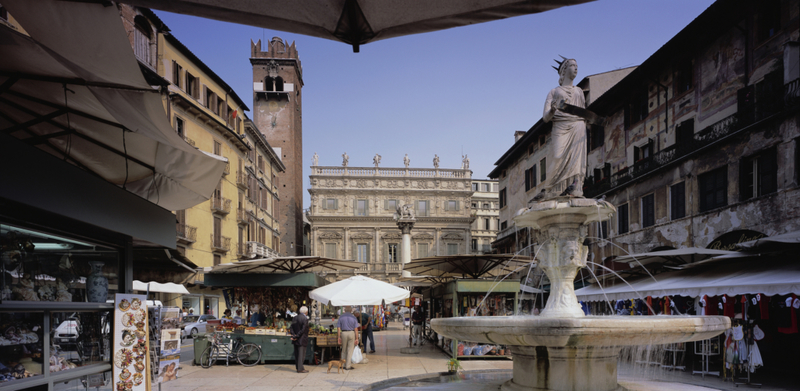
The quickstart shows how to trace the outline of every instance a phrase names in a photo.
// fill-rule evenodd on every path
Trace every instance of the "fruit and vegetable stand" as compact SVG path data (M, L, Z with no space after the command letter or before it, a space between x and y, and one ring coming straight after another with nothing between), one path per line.
M290 336L284 333L279 334L251 334L231 333L232 340L242 338L243 343L254 343L260 346L262 350L262 363L270 361L287 361L294 360L294 350ZM194 364L200 365L200 357L205 348L210 345L209 339L202 337L198 337L194 339ZM309 337L309 344L306 353L306 358L307 362L313 363L316 344L316 338ZM265 332L269 330L261 329Z

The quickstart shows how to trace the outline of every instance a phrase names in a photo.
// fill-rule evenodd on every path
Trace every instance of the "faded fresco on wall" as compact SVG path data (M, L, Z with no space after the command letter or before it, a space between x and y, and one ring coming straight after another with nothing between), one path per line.
M527 160L520 160L518 164L514 165L510 170L509 174L509 184L508 189L515 192L508 194L508 199L507 199L509 207L512 212L512 216L515 211L523 207L527 206L526 193L525 189L524 174L525 169L527 166Z
M604 146L606 152L605 161L612 164L616 164L625 159L625 149L626 151L624 124L623 111L619 111L608 119L608 124L606 127L606 132Z
M700 64L699 69L700 75L696 78L700 84L700 109L699 117L701 121L718 112L736 103L737 99L737 91L744 86L742 77L745 69L744 52L744 35L734 28L731 31L723 35L703 53L699 57Z

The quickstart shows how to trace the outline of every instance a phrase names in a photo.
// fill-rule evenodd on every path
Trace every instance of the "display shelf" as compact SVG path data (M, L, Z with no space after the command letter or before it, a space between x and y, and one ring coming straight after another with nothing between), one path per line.
M0 311L9 312L7 311L22 312L34 312L45 311L56 312L79 311L87 311L110 310L114 310L114 303L71 302L31 301L4 301L0 303Z
M94 364L57 372L49 373L42 375L0 383L0 390L7 391L12 391L21 390L37 386L69 381L79 377L87 376L91 374L100 373L111 370L111 364L107 362Z

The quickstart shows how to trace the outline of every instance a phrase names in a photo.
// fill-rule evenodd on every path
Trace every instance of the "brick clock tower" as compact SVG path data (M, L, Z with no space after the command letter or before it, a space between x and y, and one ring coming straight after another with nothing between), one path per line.
M302 186L303 182L302 151L302 69L295 44L287 45L282 39L275 37L262 48L260 39L256 44L251 41L251 62L253 69L253 97L254 123L282 160L286 168L285 172L277 174L279 202L276 218L280 224L280 245L279 254L284 255L304 255L303 246L303 203Z

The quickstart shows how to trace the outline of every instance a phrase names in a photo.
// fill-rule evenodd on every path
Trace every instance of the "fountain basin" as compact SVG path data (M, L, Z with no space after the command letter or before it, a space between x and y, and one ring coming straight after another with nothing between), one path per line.
M437 333L457 340L508 345L513 355L513 378L502 385L501 390L508 391L550 390L625 390L617 382L617 367L620 351L623 346L658 344L695 341L711 338L730 327L730 319L722 316L593 316L570 318L555 318L536 316L512 316L508 317L468 317L432 319L431 326Z
M534 316L494 316L490 317L469 317L431 319L431 327L438 333L458 340L515 346L573 347L580 346L624 346L654 344L663 344L703 340L719 334L730 327L730 318L723 316L589 316L577 318L549 318Z

